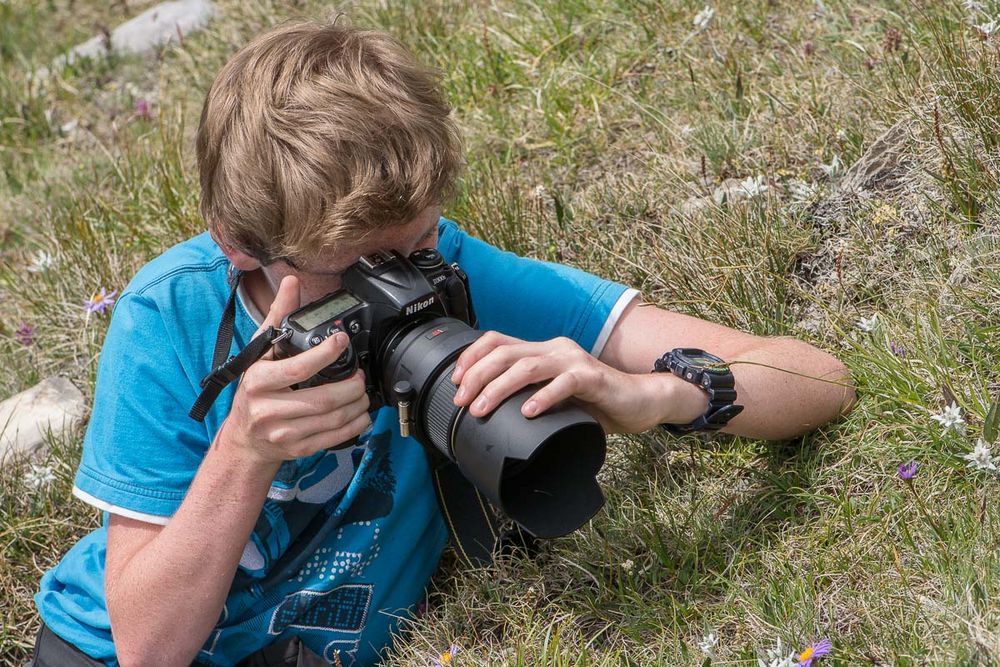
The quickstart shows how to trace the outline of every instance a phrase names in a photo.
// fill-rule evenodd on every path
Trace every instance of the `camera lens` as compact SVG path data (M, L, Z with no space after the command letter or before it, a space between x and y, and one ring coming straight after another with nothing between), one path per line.
M438 318L409 327L390 338L383 357L383 386L390 387L404 379L417 391L411 408L415 437L456 463L462 474L507 515L536 537L558 537L579 528L601 508L605 499L595 479L607 453L605 434L594 418L576 404L568 401L530 420L521 415L521 406L538 388L529 386L514 394L484 418L477 418L452 403L457 388L450 380L456 360L463 350L483 333L456 319Z

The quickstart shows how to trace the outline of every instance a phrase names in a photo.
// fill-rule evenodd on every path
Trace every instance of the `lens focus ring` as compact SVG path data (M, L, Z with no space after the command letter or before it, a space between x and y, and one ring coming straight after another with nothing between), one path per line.
M431 388L427 401L424 426L427 435L435 447L445 455L450 457L450 435L453 422L460 409L452 402L459 388L450 381L455 365L454 360L441 372Z

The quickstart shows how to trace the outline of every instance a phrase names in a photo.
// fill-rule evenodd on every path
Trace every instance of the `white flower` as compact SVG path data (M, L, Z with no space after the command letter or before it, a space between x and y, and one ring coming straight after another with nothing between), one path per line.
M696 30L703 30L708 26L715 14L715 10L709 6L706 6L694 17L693 24Z
M35 489L39 489L49 484L55 480L55 475L50 467L41 465L36 465L31 467L24 477L25 484Z
M793 667L796 654L793 652L786 654L786 650L780 638L777 638L775 646L763 652L759 652L758 659L758 667Z
M820 164L820 168L828 178L832 179L841 174L843 170L843 166L838 155L834 155L832 161L828 164Z
M747 194L748 198L752 198L766 193L769 188L767 184L766 179L762 176L757 176L755 177L748 177L739 183L738 188L742 190Z
M931 415L931 419L939 422L945 431L952 429L959 432L963 432L965 423L961 415L961 410L954 401L950 406L945 407L941 413L937 414Z
M789 184L789 190L793 203L798 204L802 204L811 203L816 197L819 191L819 186L815 183L809 183L801 181L794 181Z
M837 131L835 136L838 140L843 141L848 138L848 132L842 128Z
M976 0L963 0L963 6L967 11L972 12L980 12L985 11L985 7L983 3Z
M31 263L27 268L28 271L32 273L37 273L45 271L53 265L54 261L52 255L48 252L43 250L39 250L33 255Z
M710 631L698 644L699 648L704 655L710 658L715 658L715 649L718 644L718 637L714 631Z
M547 190L545 186L541 184L536 185L532 192L532 195L534 198L541 199L545 198L547 194Z
M628 559L621 564L622 569L627 573L631 573L634 567L634 562L630 559Z
M875 330L878 325L878 315L877 313L868 318L860 318L857 323L857 327L864 332L869 333Z
M978 438L972 452L961 457L968 461L967 466L974 469L997 472L998 468L996 464L996 460L992 457L990 445L981 438Z
M980 34L988 40L1000 29L1000 22L996 19L992 19L985 23L973 26L980 32Z

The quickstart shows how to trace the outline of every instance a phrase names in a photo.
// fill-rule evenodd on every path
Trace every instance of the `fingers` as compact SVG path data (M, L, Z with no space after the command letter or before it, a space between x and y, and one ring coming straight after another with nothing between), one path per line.
M563 368L565 361L554 355L522 357L484 387L469 407L469 413L474 416L481 417L489 413L507 398L522 388L557 376ZM467 384L473 385L475 381L470 372L463 387ZM481 364L491 360L489 355Z
M365 388L365 373L359 369L355 374L345 380L297 390L289 391L284 388L261 401L260 410L292 420L330 412L358 400L369 401Z
M498 346L513 343L519 343L524 341L493 331L488 331L465 349L458 359L451 380L456 385L462 383L465 372L481 359Z
M257 334L267 329L268 326L278 327L284 317L300 307L299 281L296 276L286 276L281 281L277 292L272 302L268 312Z
M372 425L369 416L366 412L354 418L349 424L331 431L320 432L298 442L295 447L294 457L299 458L320 450L332 448L342 444L353 438L361 435Z
M359 399L329 411L286 421L282 427L282 431L279 435L281 440L291 443L303 441L313 436L337 432L341 429L348 427L357 419L362 416L368 417L369 401L367 395L362 395Z
M337 360L349 345L349 337L343 332L338 332L318 345L297 355L277 361L265 361L254 364L244 377L243 383L250 385L246 388L251 392L270 391L287 388L294 384L307 380L317 373Z
M534 417L544 412L562 401L574 396L587 401L599 394L603 381L601 374L594 369L574 369L558 375L550 382L533 394L522 406L521 413L526 417Z

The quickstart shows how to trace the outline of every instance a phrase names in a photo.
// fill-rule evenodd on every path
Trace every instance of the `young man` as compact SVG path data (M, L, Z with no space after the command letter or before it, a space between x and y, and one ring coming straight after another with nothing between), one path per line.
M73 494L106 512L104 526L82 540L43 578L37 602L44 623L35 664L230 665L294 635L329 664L372 665L389 643L391 632L423 593L447 539L420 444L400 435L394 409L370 413L361 371L343 381L295 391L288 389L336 360L348 343L341 333L292 358L263 357L222 393L201 424L186 416L210 367L216 332L230 290L227 273L241 271L233 351L298 307L339 288L341 273L364 253L435 248L466 271L481 329L492 330L461 354L452 381L460 386L455 402L480 417L517 389L536 382L544 385L522 409L531 418L572 395L587 405L608 432L640 432L660 423L690 425L711 410L706 391L668 372L651 373L655 361L676 347L699 348L724 359L757 362L732 368L739 405L746 406L723 430L754 437L786 439L838 417L853 398L842 363L807 344L792 339L764 339L653 307L641 307L635 291L571 268L519 258L469 236L439 211L460 167L460 141L436 79L388 36L338 25L294 24L258 37L226 63L207 96L197 137L203 212L211 230L167 251L138 272L117 303L101 358L94 407ZM333 529L316 544L317 525Z

